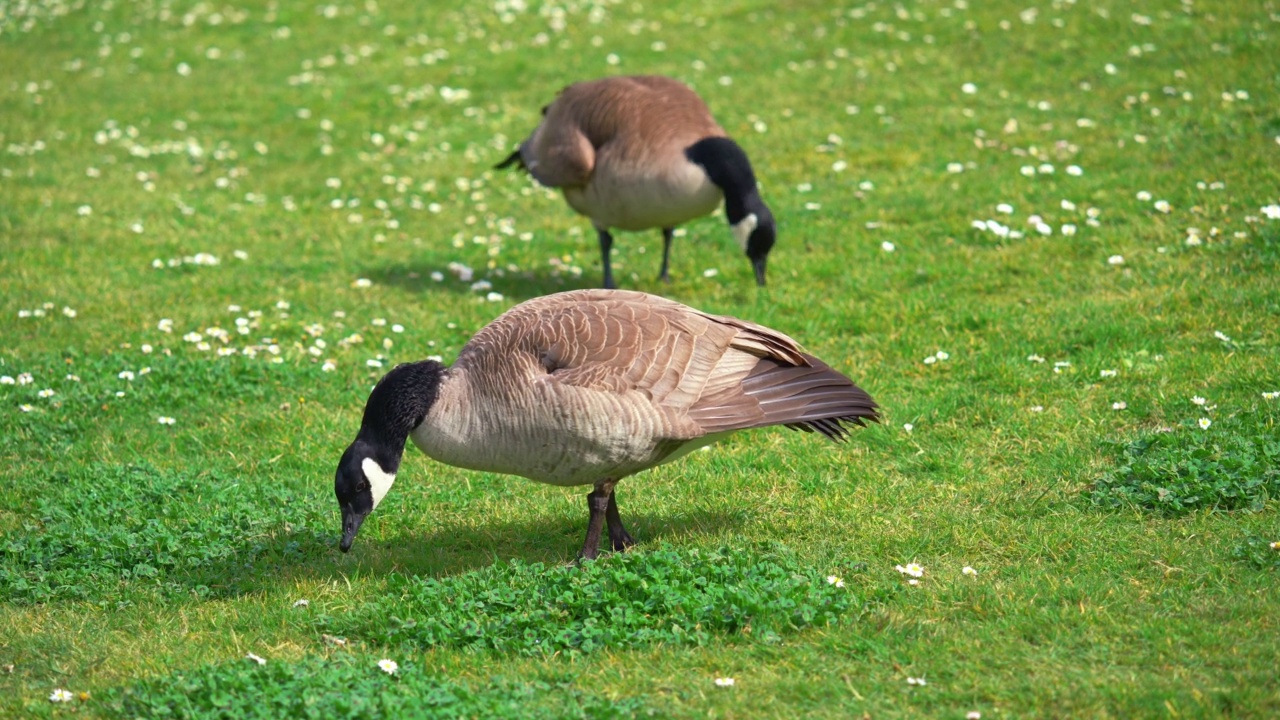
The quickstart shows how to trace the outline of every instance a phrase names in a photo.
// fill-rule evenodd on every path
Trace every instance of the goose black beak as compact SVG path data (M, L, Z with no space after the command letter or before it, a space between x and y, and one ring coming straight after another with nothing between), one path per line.
M343 522L343 533L339 545L340 550L345 553L349 550L363 522L367 516L367 513L361 514L347 506L342 506Z
M751 260L754 271L756 280L758 287L762 287L766 286L766 268L767 256Z

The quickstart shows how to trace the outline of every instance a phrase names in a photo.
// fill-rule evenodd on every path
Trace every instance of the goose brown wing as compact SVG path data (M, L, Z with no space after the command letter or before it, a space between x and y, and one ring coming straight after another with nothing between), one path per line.
M686 439L714 433L777 425L818 432L838 440L846 433L840 423L860 424L877 418L875 402L848 378L802 350L786 335L747 321L705 314L670 300L641 293L611 290L578 290L539 298L515 307L476 336L458 361L483 346L490 362L525 368L530 378L555 384L573 398L565 407L599 408L625 406L628 415L647 416L646 427L662 428L667 437ZM595 392L610 396L592 399Z

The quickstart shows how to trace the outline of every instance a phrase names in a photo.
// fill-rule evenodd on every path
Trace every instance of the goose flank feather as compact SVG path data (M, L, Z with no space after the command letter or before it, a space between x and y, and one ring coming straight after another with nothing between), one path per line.
M512 167L525 170L542 186L561 189L568 206L593 221L601 248L604 288L616 288L611 269L612 229L632 231L661 228L664 240L660 281L669 282L669 255L675 226L713 212L723 199L726 218L738 243L751 262L758 286L765 286L767 258L776 240L776 221L761 198L753 168L745 152L717 124L703 100L692 89L677 80L660 76L623 76L569 84L544 110L541 123L497 169Z
M513 307L477 333L463 348L452 367L430 360L399 365L382 378L368 397L359 431L337 465L334 490L342 512L341 550L348 551L364 520L384 498L398 471L409 439L432 459L462 468L514 475L561 486L590 485L588 531L580 557L595 558L605 525L615 552L635 544L620 520L613 487L625 477L675 459L741 430L777 425L822 434L836 442L846 439L849 426L878 420L877 404L848 378L804 351L787 335L744 320L707 314L670 300L637 292L610 290L577 290L536 298Z

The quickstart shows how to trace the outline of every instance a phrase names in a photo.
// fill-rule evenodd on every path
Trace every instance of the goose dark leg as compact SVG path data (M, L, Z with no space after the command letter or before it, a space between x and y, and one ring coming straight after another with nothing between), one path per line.
M617 505L616 493L611 493L609 497L605 517L612 548L616 552L621 552L636 544L636 542L625 529L621 521Z
M616 505L611 501L615 481L606 481L596 485L594 491L587 495L587 503L589 511L589 520L586 538L583 546L579 554L580 559L588 560L595 559L598 554L600 538L610 506L614 504L614 511L616 515ZM612 539L612 523L610 523L610 534Z
M662 262L659 280L665 283L670 283L669 270L669 256L674 230L673 228L663 228L662 231L664 240L664 244Z
M610 258L613 239L607 229L597 228L600 247L601 251L603 272L603 287L607 289L615 289L616 285L614 282L611 271L611 262Z

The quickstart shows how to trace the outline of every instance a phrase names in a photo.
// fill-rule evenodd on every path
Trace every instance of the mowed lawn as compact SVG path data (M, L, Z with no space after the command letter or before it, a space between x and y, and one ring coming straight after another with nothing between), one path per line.
M765 2L577 1L260 3L0 1L0 717L66 717L1251 717L1280 716L1280 428L1280 7L1271 2ZM685 225L672 253L672 284L659 284L660 233L619 233L613 257L618 284L778 328L869 390L885 418L842 445L783 429L756 430L622 482L617 494L638 547L579 567L586 492L450 468L408 449L398 483L344 556L332 475L373 383L395 363L439 355L448 363L476 330L524 298L600 284L600 257L591 225L525 176L492 170L537 123L540 109L567 82L623 72L669 74L692 85L751 157L780 231L762 290L719 214Z

